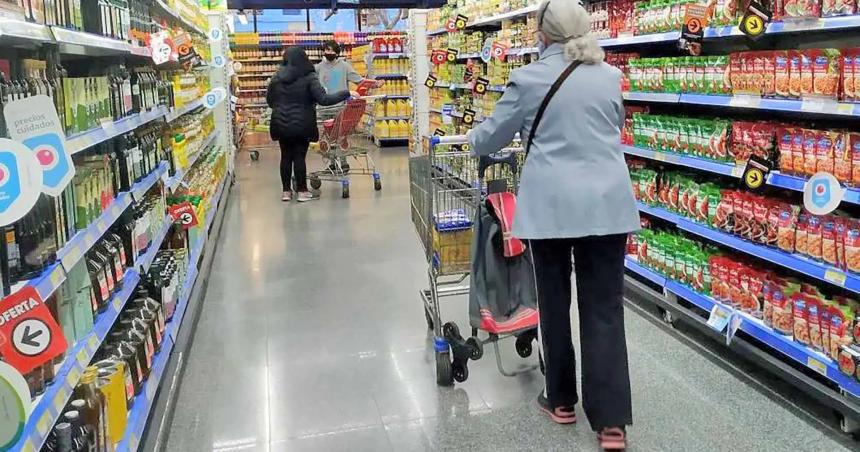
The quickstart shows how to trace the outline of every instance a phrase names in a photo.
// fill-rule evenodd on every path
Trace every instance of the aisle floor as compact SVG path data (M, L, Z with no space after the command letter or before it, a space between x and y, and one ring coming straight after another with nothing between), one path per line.
M339 199L339 186L324 185L322 199L304 205L280 203L276 152L264 152L259 163L249 165L246 153L237 162L237 183L232 192L204 304L184 376L167 445L167 451L246 451L596 450L596 441L583 415L577 426L556 426L538 412L533 401L543 382L537 370L511 379L498 374L489 348L483 360L470 365L470 380L453 388L440 388L435 385L434 362L418 291L426 286L426 263L409 216L408 164L405 150L386 150L377 155L385 188L376 194L369 178L353 180L351 200ZM629 433L632 451L814 450L847 451L829 435L635 313L627 309L627 333L634 400L634 424ZM444 306L444 313L466 325L466 299L451 299ZM505 361L511 368L522 364L510 342L503 344Z

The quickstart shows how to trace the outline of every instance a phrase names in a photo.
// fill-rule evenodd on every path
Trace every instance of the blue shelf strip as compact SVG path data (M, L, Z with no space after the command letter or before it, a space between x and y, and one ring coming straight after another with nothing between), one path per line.
M132 186L130 192L133 201L141 200L148 191L156 184L159 179L166 175L169 169L169 164L163 160L154 171Z
M149 111L136 114L123 118L115 122L106 123L100 126L84 132L67 137L67 145L71 154L82 151L92 146L133 130L149 122L165 117L168 113L168 108L162 106Z
M801 100L763 98L759 96L743 95L725 96L687 93L625 92L623 96L625 100L648 102L677 103L695 105L700 105L773 111L779 111L838 116L860 116L860 103L839 102L829 99L818 99L812 98Z
M113 295L106 311L98 315L92 331L85 337L75 343L66 353L66 357L58 370L54 381L38 399L26 423L22 436L18 443L12 450L29 450L38 451L42 446L73 392L84 370L89 364L139 282L141 276L133 269L127 269L122 280L122 288Z
M739 178L743 174L744 166L704 159L671 152L655 151L650 149L627 145L622 145L622 149L625 154L632 155L656 161L669 163L705 171L712 173ZM771 172L766 183L772 186L799 192L803 192L806 181L805 178L776 172ZM860 189L849 187L843 187L845 191L843 197L843 202L854 204L860 204Z
M670 212L662 208L648 206L640 202L638 206L640 211L675 224L680 229L743 253L763 259L781 267L801 273L813 278L841 287L856 293L860 293L860 276L805 257L748 241L731 234L716 230Z
M663 287L665 291L670 292L694 304L708 313L715 304L721 306L725 311L734 312L741 317L740 330L746 333L793 360L819 373L855 397L860 397L860 384L855 379L840 372L837 363L827 356L794 341L790 337L782 335L766 325L761 320L716 301L710 297L699 293L687 286L664 277L640 265L634 259L627 257L625 261L625 268Z
M75 264L80 261L86 251L90 249L116 221L126 209L132 203L132 199L129 193L124 192L119 194L97 220L85 229L80 231L74 235L64 247L57 253L57 257L67 274L71 271Z
M117 446L117 452L132 452L137 450L146 427L147 421L168 362L188 304L192 289L198 275L197 264L200 258L210 228L217 212L212 210L207 219L205 227L200 237L194 245L189 256L189 269L183 286L182 293L173 317L168 324L164 342L160 351L154 360L153 369L140 395L135 398L135 402L129 414L129 420L123 440ZM221 184L218 191L210 202L210 208L217 208L229 178L229 174Z
M182 107L175 109L167 114L165 119L168 123L183 115L190 112L203 105L203 99L202 97L188 103Z

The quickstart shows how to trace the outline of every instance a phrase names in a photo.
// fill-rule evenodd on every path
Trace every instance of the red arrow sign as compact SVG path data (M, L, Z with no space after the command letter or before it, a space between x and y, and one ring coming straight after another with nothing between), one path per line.
M187 201L185 202L171 206L170 205L169 212L175 224L180 224L186 230L198 224L196 213L191 203Z
M24 288L0 301L0 356L24 375L25 374L60 355L67 349L67 343L60 327L34 288L26 285Z

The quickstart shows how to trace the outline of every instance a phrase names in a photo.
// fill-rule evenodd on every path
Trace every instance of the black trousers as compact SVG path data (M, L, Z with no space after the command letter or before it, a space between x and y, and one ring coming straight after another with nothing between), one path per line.
M307 184L306 156L310 142L306 139L291 138L278 140L281 150L280 169L280 173L283 191L291 191L290 185L291 176L295 175L296 184L295 191L302 192L308 191Z
M605 427L624 426L632 423L631 395L625 334L623 304L624 258L626 234L565 239L530 240L535 268L539 310L541 346L546 370L546 389L549 402L553 407L572 406L579 402L576 378L576 362L570 328L571 291L571 272L575 264L580 333L583 403L583 408L593 429L597 431ZM574 265L570 260L573 251Z

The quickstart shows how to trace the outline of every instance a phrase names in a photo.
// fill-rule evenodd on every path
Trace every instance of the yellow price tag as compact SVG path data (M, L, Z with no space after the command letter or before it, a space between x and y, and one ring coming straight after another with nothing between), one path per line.
M79 369L75 367L67 374L66 383L71 387L75 387L80 379L81 373Z
M80 351L77 353L76 358L79 364L82 366L86 365L88 358L87 348L82 347Z
M661 152L655 152L654 156L654 160L662 162L665 162L667 159L667 155Z
M856 104L840 103L837 106L837 112L838 114L849 115L853 114L854 109Z
M825 271L824 279L840 286L844 286L846 281L846 274L840 271L833 269L829 269Z
M63 408L64 408L69 395L67 387L62 387L58 392L53 401L53 405L57 413L62 413Z
M32 439L28 439L26 443L23 446L21 452L36 452L36 449L34 444L33 443Z
M91 351L95 351L97 348L99 344L99 340L98 339L95 335L91 335L88 341L88 347Z
M92 247L95 243L96 240L93 234L88 232L85 236L86 243L88 247Z
M50 281L52 285L52 286L57 287L62 281L63 276L62 274L62 270L61 266L58 265L52 272L50 276Z
M41 417L37 423L36 427L38 432L42 437L46 436L51 426L52 426L50 413L46 411Z
M807 360L807 366L812 369L821 374L826 376L827 372L827 368L826 364L821 361L810 356Z
M113 302L112 305L114 309L118 312L121 310L122 304L122 300L120 297L116 297Z

